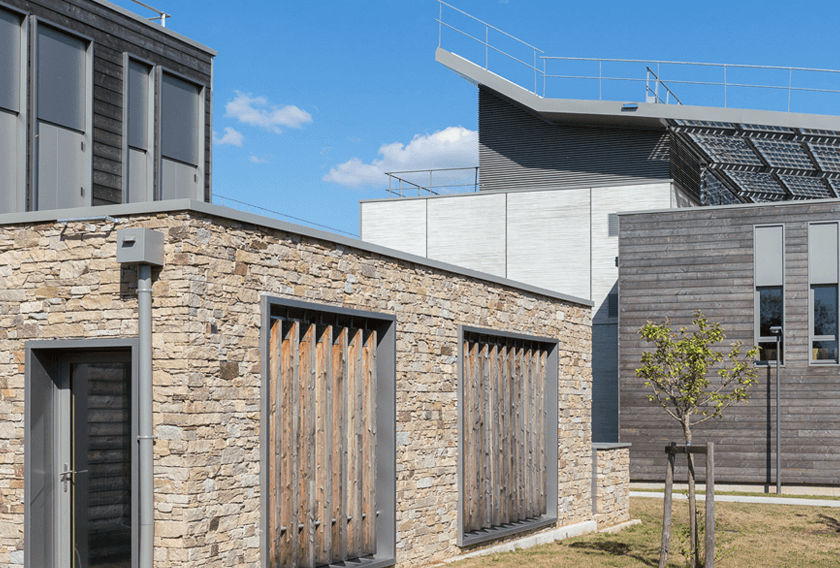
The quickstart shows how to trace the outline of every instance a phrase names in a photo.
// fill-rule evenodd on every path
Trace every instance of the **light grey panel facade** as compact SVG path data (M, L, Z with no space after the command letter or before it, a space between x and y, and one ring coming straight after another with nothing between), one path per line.
M755 286L778 286L783 285L784 245L784 228L780 225L775 226L760 226L755 228Z
M196 198L197 184L197 175L196 168L170 159L163 158L161 161L162 168L161 185L161 199Z
M401 199L370 202L364 204L361 208L360 238L365 241L426 257L426 210L428 202L424 199Z
M127 167L126 202L134 202L149 201L153 200L151 178L149 152L129 147L127 154Z
M18 211L17 202L19 180L18 179L18 146L17 142L18 118L16 114L11 113L0 110L0 148L4 149L0 153L0 213L10 213Z
M506 277L505 254L505 194L494 194L482 199L476 199L471 195L448 197L428 201L427 218L428 233L427 242L428 257L503 277Z
M89 202L85 192L86 180L85 164L90 162L84 159L86 154L82 149L85 137L78 132L43 122L38 125L38 167L37 171L38 183L37 210L83 207Z
M838 223L816 223L809 226L808 246L809 260L809 278L811 284L838 284Z
M511 192L506 194L507 230L507 278L563 292L590 299L590 189L584 188L559 191Z

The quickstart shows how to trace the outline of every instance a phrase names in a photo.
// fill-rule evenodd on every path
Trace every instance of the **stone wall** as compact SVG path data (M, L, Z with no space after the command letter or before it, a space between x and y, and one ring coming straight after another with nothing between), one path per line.
M24 345L30 340L137 336L136 273L116 263L116 229L144 226L165 233L165 266L153 271L153 363L155 446L155 566L260 566L260 296L265 294L396 315L397 465L397 566L423 565L457 555L457 481L456 336L458 324L559 338L559 434L558 527L591 519L591 412L590 309L586 306L313 237L247 223L225 217L223 208L218 215L186 211L122 215L119 226L110 221L0 225L0 565L23 563L24 491ZM604 477L611 480L627 464L625 451ZM121 216L114 206L107 214Z
M594 444L593 448L597 455L597 474L596 478L597 494L596 500L597 512L595 519L599 530L616 525L629 520L629 444Z

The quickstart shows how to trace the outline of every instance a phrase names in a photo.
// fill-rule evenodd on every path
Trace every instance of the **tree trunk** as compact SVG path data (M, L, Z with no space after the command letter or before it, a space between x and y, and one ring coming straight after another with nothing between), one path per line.
M683 425L687 449L686 454L688 462L689 511L689 565L695 568L700 568L699 536L697 526L697 519L695 474L693 454L687 451L692 442L692 436L687 416Z

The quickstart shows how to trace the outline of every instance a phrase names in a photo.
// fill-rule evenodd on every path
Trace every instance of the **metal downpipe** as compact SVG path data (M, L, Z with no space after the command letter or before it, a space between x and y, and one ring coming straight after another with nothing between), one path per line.
M138 333L139 337L138 418L139 472L139 503L140 523L139 546L139 568L152 568L154 559L154 525L153 434L152 393L152 330L151 303L152 297L151 274L151 266L147 264L138 264L138 314L139 322Z

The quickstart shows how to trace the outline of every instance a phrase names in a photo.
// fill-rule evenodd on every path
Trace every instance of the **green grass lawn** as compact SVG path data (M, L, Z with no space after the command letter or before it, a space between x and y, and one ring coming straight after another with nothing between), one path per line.
M796 506L795 501L790 505L767 505L716 502L716 568L749 568L840 567L840 508ZM518 551L470 559L451 565L460 568L508 568L521 567L534 568L657 567L661 536L662 500L648 498L631 498L631 518L643 521L616 534L594 534ZM688 518L687 502L676 502L674 506L671 551L669 566L682 567L687 565L686 558L679 550L683 547L680 536L686 529Z

